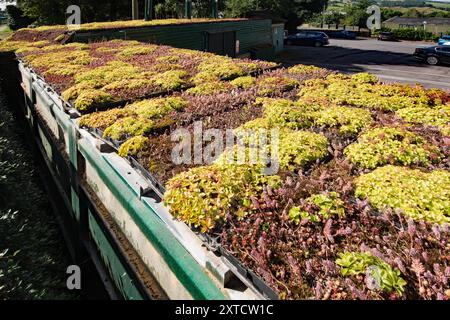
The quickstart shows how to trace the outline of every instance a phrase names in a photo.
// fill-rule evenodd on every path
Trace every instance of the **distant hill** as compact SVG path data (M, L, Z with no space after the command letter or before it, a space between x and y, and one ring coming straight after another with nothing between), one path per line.
M446 6L450 7L450 0L373 0L373 2L379 4L380 6L393 7L424 7L432 5L436 7L446 7ZM339 6L345 4L354 3L359 1L357 0L330 0L329 3L332 6Z

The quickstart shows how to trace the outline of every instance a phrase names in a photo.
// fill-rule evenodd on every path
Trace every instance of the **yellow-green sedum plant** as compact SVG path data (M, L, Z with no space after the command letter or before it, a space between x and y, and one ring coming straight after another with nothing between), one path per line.
M355 179L354 183L356 188L355 193L356 197L369 200L372 206L382 211L388 209L397 211L417 221L423 221L439 223L450 223L450 172L442 170L436 170L428 173L407 168L388 165L377 169L371 173L365 174Z
M359 276L363 275L370 276L374 281L374 290L382 290L388 293L396 292L400 296L402 296L407 283L401 276L401 272L397 268L393 268L383 260L367 252L342 252L336 260L336 264L341 267L341 274L346 277L353 276Z
M430 144L423 138L411 132L402 129L391 127L380 127L368 131L364 133L359 137L357 142L347 147L344 152L348 159L359 167L366 169L372 169L386 164L417 165L427 165L434 161L439 160L441 154L438 148Z

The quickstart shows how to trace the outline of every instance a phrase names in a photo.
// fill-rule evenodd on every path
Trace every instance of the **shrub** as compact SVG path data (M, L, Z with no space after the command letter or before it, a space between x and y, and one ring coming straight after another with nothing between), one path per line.
M371 173L363 175L355 179L355 195L362 199L367 198L374 207L380 210L392 209L393 210L398 210L403 214L415 220L442 223L450 223L450 173L446 171L436 170L429 173L421 172L423 171L388 165L377 169Z
M427 165L441 156L438 148L431 145L424 139L413 133L405 130L392 127L383 127L370 130L364 133L359 137L358 142L351 145L345 149L345 154L351 162L362 168L372 169L385 164L400 164L405 165L418 164Z
M6 7L7 19L7 23L11 30L16 30L27 27L29 25L34 21L31 18L26 16L22 10L14 5L7 5Z
M435 40L436 38L437 37L432 34L434 33L424 30L420 29L404 28L399 28L401 29L396 29L392 30L393 33L396 38L406 40Z
M401 276L400 270L392 268L389 264L367 252L342 252L336 260L336 264L341 267L341 272L343 276L355 276L366 275L366 278L370 276L374 281L376 286L389 293L396 291L399 296L402 296L407 283Z

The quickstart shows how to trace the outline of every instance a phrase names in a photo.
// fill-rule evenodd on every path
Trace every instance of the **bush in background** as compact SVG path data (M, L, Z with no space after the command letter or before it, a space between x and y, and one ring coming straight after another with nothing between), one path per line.
M10 5L6 7L7 19L7 23L9 27L13 30L17 30L21 28L25 28L33 22L33 20L26 16L25 16L23 11L15 6Z

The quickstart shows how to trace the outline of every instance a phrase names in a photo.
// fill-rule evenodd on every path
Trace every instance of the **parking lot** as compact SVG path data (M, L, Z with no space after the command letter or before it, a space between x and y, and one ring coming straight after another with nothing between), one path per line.
M323 47L286 46L286 50L281 57L282 62L289 64L300 64L314 65L348 73L362 72L366 71L378 75L383 81L388 82L419 83L428 88L435 87L450 90L450 66L429 66L416 60L412 55L416 47L423 45L434 45L431 43L424 42L402 41L396 42L378 41L375 39L362 39L352 40L330 39L330 45Z

